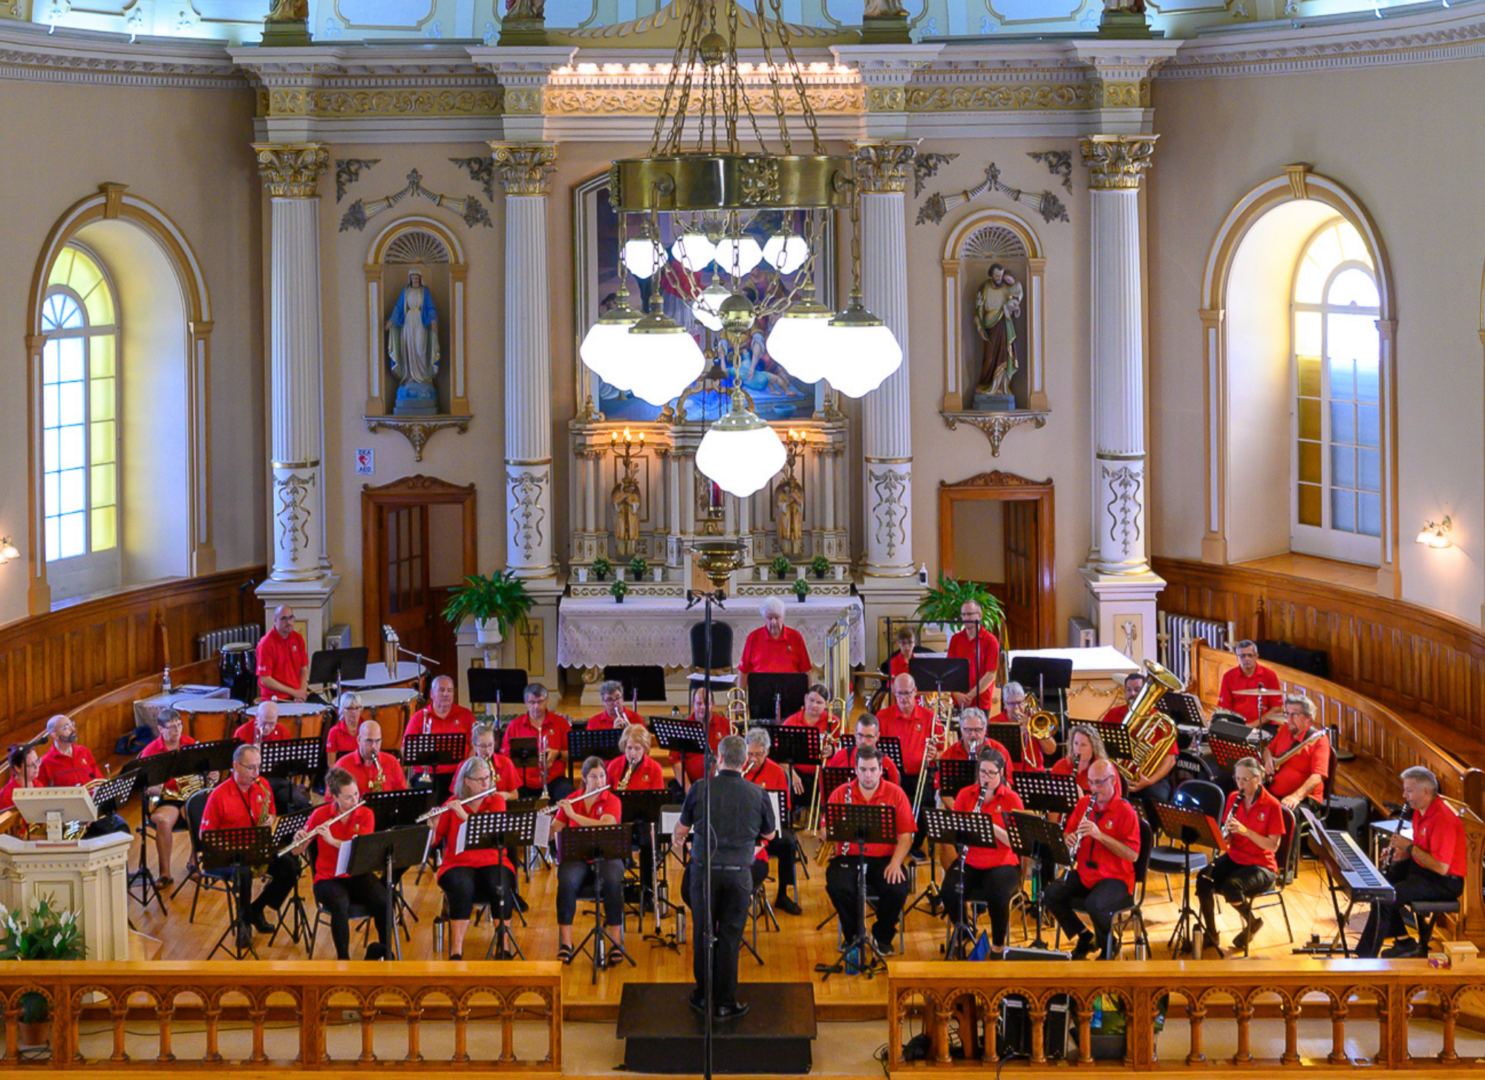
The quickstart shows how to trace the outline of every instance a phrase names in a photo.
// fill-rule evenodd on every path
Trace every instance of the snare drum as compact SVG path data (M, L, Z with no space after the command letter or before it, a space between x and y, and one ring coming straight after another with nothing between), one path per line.
M418 706L419 696L415 689L397 688L380 688L358 691L364 708L363 720L375 720L381 727L383 748L389 750L399 746L408 721Z
M294 738L318 737L333 720L327 720L327 714L333 715L334 711L333 707L316 703L286 702L276 702L279 720L296 732Z
M358 679L342 679L341 684L342 690L355 690L361 693L368 689L403 687L412 688L419 686L426 669L420 664L404 661L397 664L395 677L389 670L387 665L382 663L367 664L364 676Z
M243 702L232 699L214 698L179 699L171 705L182 717L184 732L200 742L217 741L227 738L242 723L245 706Z

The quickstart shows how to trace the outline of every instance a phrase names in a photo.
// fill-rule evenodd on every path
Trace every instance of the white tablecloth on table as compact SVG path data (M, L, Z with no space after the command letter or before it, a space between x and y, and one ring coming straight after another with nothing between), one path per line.
M1078 679L1109 678L1122 680L1124 675L1141 671L1142 666L1111 645L1085 648L1056 648L1033 650L1013 650L1008 658L1012 664L1017 657L1069 659L1073 662L1073 678Z
M691 666L690 627L705 619L701 603L687 611L684 600L630 597L620 604L609 598L562 599L558 612L558 665L570 667L601 667L607 665L660 665L668 668ZM812 597L802 604L792 599L785 601L786 624L801 632L815 667L823 665L827 633L848 607L862 611L861 599L854 597ZM726 622L734 629L733 666L739 661L747 634L762 625L759 598L730 598L725 609L713 608L713 622ZM850 628L850 662L854 665L864 664L865 648L864 618L858 617Z
M158 733L158 714L167 706L179 701L198 701L204 698L216 698L225 699L229 697L231 687L221 686L204 693L184 694L178 690L136 700L134 704L134 714L137 727L147 727Z

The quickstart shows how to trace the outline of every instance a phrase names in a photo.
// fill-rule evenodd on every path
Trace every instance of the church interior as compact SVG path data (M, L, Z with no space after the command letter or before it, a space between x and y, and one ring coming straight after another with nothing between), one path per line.
M1485 0L91 0L0 1L5 246L18 262L0 289L11 392L0 398L0 562L0 1055L8 1068L463 1070L475 1073L958 1073L1302 1068L1444 1075L1485 1059L1485 407L1485 117ZM744 746L779 777L745 926L730 983L691 1014L692 952L708 938L677 843ZM359 797L403 787L423 801L376 804L378 847L299 839L373 817ZM869 844L862 803L900 795L907 824ZM1120 867L1130 884L1112 916L1093 897ZM592 854L563 857L558 834L592 827ZM218 852L211 817L261 845ZM448 825L500 816L538 838ZM600 859L598 833L619 821L633 841ZM635 772L672 797L629 801ZM1212 874L1261 869L1247 895ZM452 804L506 792L482 813Z

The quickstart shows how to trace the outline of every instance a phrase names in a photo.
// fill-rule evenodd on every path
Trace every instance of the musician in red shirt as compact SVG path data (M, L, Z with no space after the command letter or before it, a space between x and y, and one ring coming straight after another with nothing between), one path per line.
M617 680L609 680L602 683L599 689L600 699L603 705L603 711L588 720L586 730L592 731L607 730L628 725L645 726L644 718L637 713L625 707L623 684Z
M960 612L963 629L955 633L950 640L947 655L951 658L963 658L969 660L971 693L953 693L954 703L961 708L973 705L990 714L993 708L994 683L998 668L1000 645L998 639L984 626L981 606L976 601L968 600L962 604Z
M1219 686L1218 707L1241 715L1251 727L1265 722L1279 719L1284 696L1276 673L1258 663L1258 649L1254 642L1247 640L1238 643L1235 651L1240 665L1223 673ZM1275 691L1271 697L1234 693L1240 690L1261 690Z
M897 927L911 887L905 867L916 829L910 801L902 788L882 778L881 755L874 749L860 748L856 756L855 780L836 789L827 799L827 804L889 806L897 835L895 844L865 844L836 843L826 874L826 890L840 921L843 940L849 943L861 936L857 873L858 860L865 859L868 891L877 895L871 941L878 955L884 958L892 956ZM826 818L822 817L822 840L829 842Z
M934 714L928 707L918 704L916 685L911 675L900 675L893 682L893 703L877 714L881 736L898 738L902 754L903 787L916 786L918 775L924 766L933 764L940 749L936 743L928 740L933 728Z
M1219 894L1241 915L1245 925L1231 943L1234 950L1244 949L1256 936L1264 923L1252 913L1251 899L1273 887L1278 869L1276 854L1285 833L1284 811L1276 798L1262 787L1263 771L1259 761L1248 756L1237 761L1233 771L1238 790L1228 796L1220 821L1228 835L1228 851L1201 871L1197 880L1197 893L1201 908L1205 946L1221 957L1220 942L1215 919L1215 896Z
M1095 760L1109 761L1107 750L1097 729L1085 723L1073 726L1069 733L1070 753L1052 766L1051 773L1074 776L1078 787L1086 794L1091 794L1091 786L1088 780L1088 771ZM1122 777L1118 794L1122 795Z
M1301 695L1289 695L1284 702L1285 724L1263 752L1264 771L1270 776L1269 791L1292 811L1307 797L1323 803L1330 766L1330 743L1327 733L1314 726L1316 710L1313 700ZM1276 769L1276 761L1291 751L1295 752Z
M333 768L345 772L355 783L360 793L408 790L409 786L400 762L395 756L382 750L383 740L380 725L375 721L365 721L359 727L356 751L342 756L334 762Z
M753 869L755 888L763 882L759 874L759 863L765 879L770 856L778 860L777 893L772 907L791 915L802 915L802 909L786 890L796 889L796 849L795 834L789 826L791 801L790 782L783 768L768 757L771 746L771 736L764 727L750 728L745 737L747 756L741 776L767 791L781 792L783 796L784 816L778 823L778 831L759 854Z
M830 747L829 730L830 718L828 714L829 690L822 684L817 683L810 686L805 694L801 710L784 719L784 726L812 727L821 733L821 753L828 758L833 751ZM814 777L817 769L814 765L799 763L790 766L787 771L791 774L791 788L794 795L804 794L807 783Z
M38 774L39 786L56 787L80 787L105 778L88 747L79 745L76 725L68 716L58 714L49 720L46 729L52 745L40 759ZM86 827L82 836L89 838L130 831L129 826L117 813L105 813Z
M372 912L379 943L367 947L366 960L385 959L388 935L384 915L388 899L385 886L374 872L353 875L337 873L342 847L357 836L375 832L374 816L370 807L361 804L361 794L355 778L341 768L331 768L326 777L327 801L315 809L295 837L295 855L302 854L313 841L316 851L313 867L313 891L318 907L330 915L332 939L338 960L350 960L350 910L353 903Z
M704 687L699 687L692 692L692 711L686 720L705 725L709 747L714 753L721 739L732 733L731 722L726 714L713 712L710 692ZM703 754L670 751L669 761L673 769L675 786L682 793L703 776L705 761Z
M452 794L444 804L448 809L434 819L433 844L444 849L437 882L445 894L449 922L450 960L462 960L464 943L474 905L478 901L488 905L497 924L496 933L500 952L505 952L506 923L513 911L516 888L514 869L505 851L495 847L457 850L460 827L475 813L506 811L506 800L492 789L493 775L489 763L482 758L469 757L457 768L452 784Z
M834 753L826 763L828 767L845 768L854 771L856 753L856 749L871 747L879 750L885 778L891 782L902 786L901 772L891 758L879 747L880 725L876 717L869 713L863 713L857 718L855 726L855 744L850 747L843 746Z
M640 724L632 724L625 727L619 738L620 757L610 760L605 767L610 788L616 792L624 791L663 790L666 786L664 771L659 762L650 756L652 737L647 728Z
M0 791L0 811L13 809L15 805L14 793L17 788L31 788L42 786L39 781L39 768L40 758L35 748L24 744L18 744L11 747L8 757L10 765L10 777ZM26 827L22 822L21 831L25 833Z
M748 634L737 670L743 674L785 672L810 673L812 666L805 642L797 631L785 625L785 607L777 597L767 597L759 608L766 624Z
M275 609L272 627L258 642L255 652L260 699L305 701L308 695L307 680L309 669L309 657L304 639L294 628L294 613L290 607L284 605Z
M1024 809L1022 799L1004 781L1007 763L1001 752L988 748L978 750L978 783L961 788L954 800L952 810L963 813L980 813L992 816L996 847L970 846L961 850L962 860L954 857L946 873L941 891L951 923L959 923L966 904L976 902L985 903L991 922L991 953L1003 954L1008 937L1010 902L1021 889L1020 857L1010 848L1010 840L1005 828L1005 812Z
M1130 902L1135 884L1135 868L1141 842L1139 817L1131 804L1118 796L1118 772L1108 761L1096 761L1089 769L1089 781L1094 793L1079 800L1064 827L1065 836L1078 839L1074 871L1046 886L1044 896L1047 909L1067 937L1076 939L1072 958L1082 959L1097 951L1109 960L1110 932L1114 913ZM1081 901L1094 926L1090 932L1072 907Z
M1417 901L1457 901L1463 895L1468 856L1464 826L1455 810L1439 794L1437 777L1424 767L1414 766L1401 773L1406 818L1411 811L1412 840L1405 838L1399 829L1385 850L1379 868L1395 890L1395 902L1373 904L1356 952L1359 957L1376 958L1384 938L1395 937L1395 944L1379 954L1384 958L1426 957L1430 940L1424 937L1417 941L1407 935L1401 908ZM1420 915L1420 932L1431 927Z
M547 793L552 800L561 800L573 791L573 783L567 778L568 736L571 726L568 718L548 711L549 692L541 683L531 683L524 690L526 714L516 717L508 726L505 734L507 753L513 738L535 739L546 763L545 773ZM519 769L521 782L520 796L524 799L540 797L543 787L543 770L538 767Z
M946 750L942 756L943 760L955 760L976 761L983 750L990 749L999 754L1002 762L1001 778L1007 786L1012 786L1016 769L1005 746L987 735L988 726L984 713L978 709L971 708L963 711L960 718L960 740ZM946 809L952 809L958 792L944 790L941 784L939 791L940 804ZM952 862L952 852L944 853Z
M520 775L513 762L507 755L497 752L495 726L491 720L481 720L474 724L471 736L471 756L479 757L490 762L493 772L494 789L509 802L519 798Z
M468 754L468 740L472 732L475 717L470 710L455 702L455 682L450 676L440 675L432 681L428 705L412 714L403 733L402 750L405 759L407 754L407 740L410 735L464 734L465 738L465 753ZM441 802L447 798L451 782L458 765L451 763L434 766L434 801ZM417 772L426 773L426 767L421 767Z
M1054 753L1057 745L1055 738L1050 736L1040 739L1031 738L1026 728L1031 715L1028 705L1026 690L1017 682L1009 682L1002 688L1001 697L1003 711L992 718L991 723L1002 724L1014 724L1022 729L1020 741L1021 761L1019 768L1028 771L1044 771L1046 755Z
M874 713L887 703L890 692L891 680L902 674L908 673L913 656L931 651L918 645L914 625L900 622L894 633L895 650L879 666L879 672L888 679L874 691L866 711Z
M233 739L246 744L260 744L267 741L281 741L293 739L292 733L279 719L277 704L272 700L265 700L257 706L254 716L243 723L233 732Z
M355 691L346 691L339 697L337 722L330 728L326 736L326 760L333 762L347 754L354 753L358 747L360 727L364 710L363 701Z
M266 826L272 828L276 814L274 799L268 784L260 775L261 751L253 744L244 744L234 751L231 775L213 790L204 808L200 830L202 834L222 829L239 829ZM269 907L277 912L293 889L301 869L297 856L285 854L276 856L269 865L269 879L256 900L251 899L253 873L251 867L239 866L237 873L238 950L250 949L253 928L268 934L276 928L264 916Z
M612 968L624 961L621 942L624 908L623 861L618 859L598 860L596 868L589 862L567 859L558 865L557 909L559 936L558 959L565 964L574 958L572 926L576 915L577 893L601 878L601 894L607 942L606 966ZM552 822L553 839L567 827L589 827L618 824L622 817L622 804L612 790L602 790L608 783L604 761L595 755L582 761L582 791L560 805Z
M163 888L174 883L171 875L174 828L181 819L185 800L182 796L177 778L147 789L146 794L155 800L150 810L150 819L155 831L158 873L156 877L156 885ZM178 712L168 707L157 716L158 737L145 746L138 755L140 759L178 750L196 744L197 740L183 733L183 722ZM215 784L219 777L213 773L207 777L209 783Z
M1109 724L1122 723L1127 715L1130 707L1138 696L1144 684L1145 680L1143 672L1133 672L1125 676L1124 683L1124 700L1112 706L1099 718L1099 722Z

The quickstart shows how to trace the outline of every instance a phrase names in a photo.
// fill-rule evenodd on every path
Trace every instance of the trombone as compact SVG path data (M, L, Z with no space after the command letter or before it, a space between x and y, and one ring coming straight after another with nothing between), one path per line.
M952 696L947 693L932 693L927 696L929 706L934 714L928 741L932 743L938 743L940 756L947 748L949 731L951 727ZM915 822L919 817L932 773L936 770L936 762L932 767L925 761L920 770L912 804L912 812Z
M740 686L733 686L728 690L724 707L731 728L734 734L745 737L749 723L749 711L746 690Z
M834 752L835 748L843 739L849 706L845 698L833 698L827 704L824 716L825 728L821 738L821 753L810 804L806 817L806 830L818 835L823 808L823 769Z

